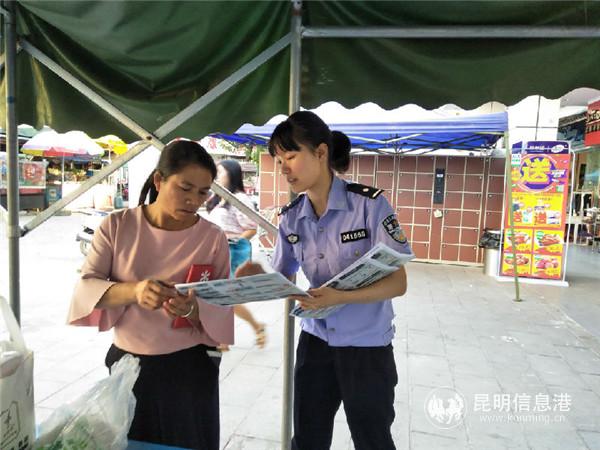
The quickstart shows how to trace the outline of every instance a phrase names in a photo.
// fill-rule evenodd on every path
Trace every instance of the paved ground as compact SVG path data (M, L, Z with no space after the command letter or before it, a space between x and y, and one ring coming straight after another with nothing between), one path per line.
M600 255L579 247L570 254L569 288L522 285L523 302L515 303L512 283L500 283L481 274L481 269L413 263L409 268L409 289L405 298L395 300L397 336L394 341L399 377L396 393L396 420L392 428L398 449L555 449L559 450L600 449ZM64 325L69 299L83 259L74 240L81 216L55 217L22 240L22 321L26 342L35 352L35 392L38 423L57 407L78 396L107 373L102 364L111 334ZM279 448L282 377L282 305L275 302L254 305L253 312L268 325L269 343L264 351L254 348L251 330L241 322L236 324L237 344L224 357L221 374L222 410L222 448L227 449L269 450ZM435 406L434 399L459 392L466 415L462 421L425 406ZM336 420L333 449L353 449L341 410ZM0 239L0 293L7 295L6 242ZM446 430L439 425L442 419L455 427Z

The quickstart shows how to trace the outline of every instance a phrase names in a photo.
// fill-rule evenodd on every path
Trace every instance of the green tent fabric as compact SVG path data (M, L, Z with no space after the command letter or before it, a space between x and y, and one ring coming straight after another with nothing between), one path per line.
M151 132L289 32L291 7L290 1L274 2L110 2L90 1L44 2L23 0L17 3L18 33ZM469 109L491 100L512 104L529 95L540 94L554 99L577 87L600 88L600 39L311 39L302 41L301 105L310 109L332 99L350 108L370 100L388 109L411 102L430 109L450 102ZM380 27L476 25L491 26L519 25L600 26L600 2L577 1L448 1L442 2L408 1L397 2L315 1L303 2L303 25L307 26L353 26ZM40 127L45 124L58 130L81 129L92 135L117 134L129 141L134 135L21 50L18 56L18 122ZM288 112L289 50L284 50L167 137L199 138L211 132L232 132L244 123L262 124L275 114ZM0 120L4 120L5 104L0 104ZM4 96L4 81L0 88Z
M202 2L32 2L19 2L18 33L130 117L151 132L262 51L289 32L288 3ZM57 130L81 129L92 135L115 134L130 141L134 135L22 50L18 56L18 120L38 127L45 123ZM289 52L284 51L233 88L170 136L201 137L225 123L232 128L248 119L258 120L271 115L271 111L287 111L287 97L289 70ZM5 105L0 110L3 116Z
M314 107L322 103L323 98L337 99L347 107L352 107L370 99L387 109L403 104L414 103L425 108L434 108L446 103L453 103L466 108L474 108L488 101L498 101L507 105L515 103L529 95L540 94L550 98L557 98L578 87L599 87L600 60L595 56L600 50L600 40L490 39L354 39L303 40L303 53L308 67L303 70L303 105ZM309 20L313 26L425 26L480 25L493 26L512 25L597 26L600 22L600 4L589 2L506 1L464 2L354 2L349 5L345 2L311 2L308 9Z

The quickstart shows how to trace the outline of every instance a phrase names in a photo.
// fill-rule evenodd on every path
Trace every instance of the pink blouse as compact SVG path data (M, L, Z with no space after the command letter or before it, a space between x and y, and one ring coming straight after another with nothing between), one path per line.
M84 326L97 326L100 332L114 327L114 345L131 353L150 355L171 353L200 344L214 346L220 343L233 344L233 308L211 305L199 299L198 304L201 327L172 329L172 318L162 309L151 311L134 304L110 309L95 309L96 305L107 289L117 282L133 282L148 279L157 279L183 283L191 264L208 264L213 266L213 278L218 279L228 278L230 269L228 244L224 232L215 225L201 217L195 225L183 230L169 231L154 227L146 220L142 206L113 213L105 219L95 233L89 254L81 271L81 279L75 287L67 323Z

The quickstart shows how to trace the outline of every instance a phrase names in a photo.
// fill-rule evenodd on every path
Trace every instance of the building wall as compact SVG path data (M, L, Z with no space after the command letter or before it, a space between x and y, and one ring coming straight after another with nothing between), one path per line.
M419 259L435 262L478 264L482 263L483 252L477 246L479 238L484 228L501 229L504 183L504 158L448 156L384 156L365 155L352 157L351 167L344 179L384 189L384 194L396 211L398 219L411 243L414 252ZM288 187L284 177L278 174L272 158L267 153L261 156L260 178L260 209L270 211L275 207L284 206L288 201ZM436 168L443 168L446 172L445 194L443 204L433 204L433 182ZM436 217L436 211L441 212L441 217Z
M507 108L509 121L509 142L510 146L521 141L546 140L556 140L557 134L561 99L552 100L539 96L531 96L522 100L518 103Z
M364 155L353 157L350 170L344 178L360 183L385 189L385 195L396 210L398 218L411 242L414 252L419 259L435 262L455 262L469 264L480 264L483 260L483 251L476 246L484 228L501 229L504 185L504 158L457 156L382 156ZM560 106L560 100L552 100L537 96L531 96L508 108L496 102L491 102L481 106L474 112L487 113L507 110L509 117L509 145L522 141L556 139ZM260 208L269 212L275 207L284 206L288 201L288 190L286 180L276 173L273 159L266 153L261 156L260 178ZM446 186L443 204L433 204L433 182L436 168L446 168ZM436 209L441 213L441 217L435 217Z

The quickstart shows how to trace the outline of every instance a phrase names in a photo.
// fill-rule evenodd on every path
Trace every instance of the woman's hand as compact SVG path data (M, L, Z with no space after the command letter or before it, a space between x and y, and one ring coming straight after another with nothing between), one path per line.
M251 262L252 261L248 261L243 264L236 269L235 274L235 278L239 278L254 275L266 273L260 264Z
M197 300L196 296L193 290L189 288L187 296L177 292L177 295L164 302L162 306L171 317L183 317L193 321L199 320Z
M310 296L292 296L291 298L299 302L301 308L307 310L314 310L332 306L344 303L344 291L337 290L329 287L319 287L321 288L309 289L307 292Z
M176 296L179 295L173 285L173 284L163 281L155 280L144 280L135 284L134 290L136 303L141 307L148 310L155 310L162 307L163 303Z

